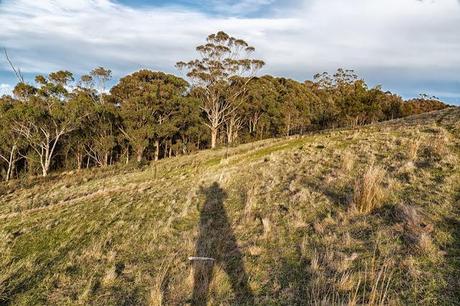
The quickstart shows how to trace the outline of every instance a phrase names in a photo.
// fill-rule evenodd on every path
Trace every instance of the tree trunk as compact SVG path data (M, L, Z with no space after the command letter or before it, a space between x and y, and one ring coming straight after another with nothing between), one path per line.
M50 155L49 144L48 147L45 148L44 156L44 160L41 162L42 170L42 176L45 177L47 176L50 164L50 159L51 159Z
M232 144L233 140L233 123L231 118L230 121L227 126L227 142L228 144Z
M42 167L42 176L45 177L48 175L49 170L50 166L50 162L51 162L49 154L47 152L46 157L44 163L44 165Z
M155 153L154 160L157 161L159 160L160 148L160 144L159 140L155 140Z
M136 150L137 152L136 159L139 164L142 160L143 154L144 149L141 147L140 147Z
M286 131L286 136L290 136L291 124L291 117L289 113L288 118L288 119Z
M10 163L8 166L6 175L5 180L7 183L10 179L10 174L11 176L12 167Z
M251 135L256 134L258 122L260 118L260 115L257 113L256 112L249 120L249 132Z
M165 158L165 160L168 156L167 157L168 151L168 141L165 141L163 158Z
M81 169L83 158L81 153L77 153L76 155L77 163L77 170L80 171Z
M8 181L10 180L12 172L13 172L14 164L15 164L15 160L14 156L15 156L16 147L17 146L13 145L12 149L11 149L9 158L7 171L5 180Z
M54 140L48 139L46 145L45 149L44 164L42 164L42 171L43 177L46 177L49 171L52 160L56 146L62 135L62 133L59 133L55 138ZM53 143L51 146L51 142Z
M107 153L109 152L105 153L104 157L103 164L104 167L108 165L109 153Z
M217 127L212 127L211 130L211 148L213 149L215 148L217 143L218 129Z

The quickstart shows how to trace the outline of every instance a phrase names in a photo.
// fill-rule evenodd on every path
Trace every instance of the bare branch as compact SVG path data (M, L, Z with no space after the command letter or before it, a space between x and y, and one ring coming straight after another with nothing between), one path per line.
M4 53L7 60L15 75L18 80L19 83L25 83L24 78L19 68L17 70L15 67L9 57L6 48L4 48Z

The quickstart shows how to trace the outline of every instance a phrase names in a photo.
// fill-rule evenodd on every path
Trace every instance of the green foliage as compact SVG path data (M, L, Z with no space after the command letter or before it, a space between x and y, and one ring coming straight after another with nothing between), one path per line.
M115 104L119 105L119 112L123 119L123 124L120 128L120 130L135 151L138 163L142 160L144 151L149 144L150 139L154 141L157 147L156 159L158 159L159 149L159 141L170 138L179 130L177 126L179 123L178 116L184 108L181 109L181 104L187 101L182 97L188 86L187 82L177 77L160 72L154 72L146 70L142 70L130 75L122 78L118 84L112 88L111 93Z
M434 97L428 97L425 95L421 95L421 97L419 98L409 100L403 104L402 108L402 112L404 115L419 114L436 110L440 110L445 108L447 106L442 102Z

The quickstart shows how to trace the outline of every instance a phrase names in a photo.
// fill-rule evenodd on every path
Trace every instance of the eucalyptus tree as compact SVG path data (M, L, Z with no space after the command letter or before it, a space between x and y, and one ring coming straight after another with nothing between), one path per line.
M100 103L104 103L106 94L106 88L107 82L109 82L112 78L112 71L103 67L97 67L91 71L89 75L86 75L82 77L82 81L90 84L95 87L98 93Z
M199 54L199 58L188 62L179 62L175 65L180 69L185 69L188 71L187 76L192 80L193 86L203 88L200 92L202 101L201 107L206 116L206 126L210 129L211 135L211 148L216 147L219 130L225 123L229 115L237 110L238 104L233 103L244 91L247 84L259 69L263 67L265 63L261 60L251 58L250 56L256 49L243 40L230 36L224 32L219 32L208 36L205 44L196 47L196 50ZM246 78L246 81L237 88L232 87L232 78Z
M320 121L324 127L330 127L354 125L361 124L365 118L365 107L361 102L366 99L366 95L368 90L366 83L352 70L340 68L331 76L326 72L315 75L316 94L321 98L322 104L319 108L314 106L315 112L320 115Z
M200 107L200 100L196 99L189 95L181 98L182 102L178 104L179 108L174 118L174 123L177 129L177 131L174 136L174 145L176 153L186 154L199 149L201 145L208 137L207 129L203 124L203 120Z
M19 82L15 87L13 90L13 94L16 99L22 102L24 102L32 96L36 94L38 89L29 84L23 82Z
M104 167L108 166L110 164L113 153L117 145L118 136L118 127L120 123L120 119L117 105L110 103L105 103L101 104L100 102L91 104L90 114L88 118L88 123L85 129L87 142L85 148L85 153L97 166Z
M98 125L97 114L97 110L98 98L94 91L93 91L79 85L71 94L70 98L76 106L77 104L80 109L85 109L87 116L83 118L77 128L68 134L62 147L66 158L65 159L66 164L76 168L79 170L84 166L84 162L86 158L86 165L89 166L91 157L87 153L89 146L93 143L95 134L90 133L96 130L100 133L101 126ZM68 157L74 157L71 159Z
M391 120L402 117L404 116L403 109L404 100L398 95L394 94L390 92L384 92L380 95L381 99L382 110L383 116L382 120Z
M2 163L6 165L6 171L4 179L7 181L11 178L16 164L23 157L18 153L21 148L22 140L20 136L14 131L12 121L12 114L14 113L15 101L10 97L6 96L4 97L0 97L0 139L2 140L0 143L0 164Z
M21 136L27 143L29 147L34 151L40 165L41 171L43 176L47 176L57 149L59 143L63 137L77 128L80 124L82 119L87 116L87 110L78 106L78 101L71 99L68 88L73 79L72 73L65 71L59 71L49 74L47 77L40 75L36 77L36 82L39 86L34 94L30 96L21 103L17 103L12 121L12 127L13 131Z
M188 83L184 80L175 76L168 74L146 70L141 70L121 79L118 84L111 89L111 94L114 102L118 104L123 123L119 128L121 132L126 138L134 149L137 161L141 162L145 150L148 146L150 141L154 141L155 149L154 157L156 161L159 157L160 151L160 142L167 138L171 138L177 131L175 116L180 112L180 104L188 87Z
M254 137L262 137L264 128L266 128L270 120L269 116L277 106L276 105L279 93L275 85L276 79L271 76L264 76L259 78L255 78L249 82L246 94L246 102L242 104L243 111L245 118L245 122L247 125L248 133Z
M114 154L115 149L119 143L119 134L118 127L120 123L120 119L118 111L118 106L110 102L109 96L106 91L107 82L112 78L111 70L101 67L97 67L88 74L81 76L78 84L78 88L74 93L78 93L77 96L83 104L87 105L89 116L85 119L85 124L81 126L78 132L74 137L79 138L78 144L79 148L75 151L77 160L83 160L83 154L87 158L86 163L88 167L91 163L101 167L109 165ZM84 153L80 150L84 148Z
M293 131L300 132L305 127L311 123L310 111L314 98L314 96L308 91L307 87L303 84L291 79L279 78L278 81L278 93L279 91L278 99L280 106L280 112L282 120L281 123L283 130L283 134L288 137Z

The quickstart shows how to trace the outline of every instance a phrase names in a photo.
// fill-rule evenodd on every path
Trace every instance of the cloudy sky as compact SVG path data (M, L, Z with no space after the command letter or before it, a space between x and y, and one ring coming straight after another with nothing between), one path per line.
M16 66L20 67L29 81L33 83L33 76L61 69L67 69L79 75L101 65L112 69L116 78L142 68L146 68L180 74L174 67L175 62L194 58L194 46L203 42L208 34L222 30L247 41L256 47L256 56L266 61L267 65L262 72L301 80L312 79L313 73L325 71L333 72L338 67L353 69L371 85L382 84L385 89L393 91L407 98L423 93L435 95L451 103L460 105L460 0L238 0L167 0L0 0L0 47L6 47ZM5 59L0 57L0 94L8 92L16 81Z

